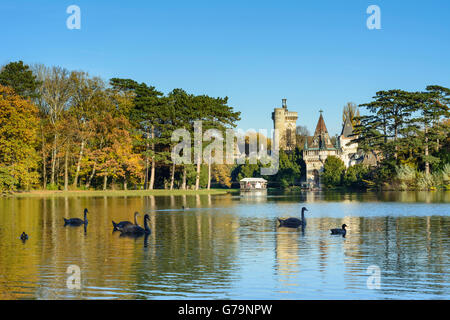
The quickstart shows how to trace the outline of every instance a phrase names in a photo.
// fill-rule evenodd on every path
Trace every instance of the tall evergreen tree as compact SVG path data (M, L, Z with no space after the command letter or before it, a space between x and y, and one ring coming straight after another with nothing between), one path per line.
M24 64L22 60L17 62L12 62L2 67L0 71L0 85L12 87L16 93L21 96L25 98L29 98L34 99L38 97L37 89L39 85L39 82L36 77L33 73L29 66Z

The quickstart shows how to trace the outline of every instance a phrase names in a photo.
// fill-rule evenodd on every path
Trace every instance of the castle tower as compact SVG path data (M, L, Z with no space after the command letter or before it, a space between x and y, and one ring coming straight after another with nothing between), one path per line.
M320 110L320 115L316 127L314 135L312 138L312 142L310 146L306 143L303 152L303 156L306 166L306 182L313 188L320 188L321 186L320 176L323 171L323 167L326 159L329 156L339 156L339 149L332 145L322 114L323 110Z
M356 164L352 158L353 155L357 153L358 149L358 144L354 140L359 136L353 136L353 126L351 121L348 116L344 123L341 134L339 138L339 144L341 148L342 152L341 158L347 167Z
M341 135L337 138L336 145L332 145L322 114L322 110L320 110L320 115L312 141L312 142L309 146L306 140L303 152L303 156L306 166L306 183L313 188L321 188L321 183L320 176L323 171L326 159L330 156L334 156L340 158L344 163L346 167L348 167L360 161L355 156L358 150L358 144L353 141L357 136L353 136L353 127L350 119L348 117L342 127Z
M274 112L272 114L272 119L274 123L274 129L278 129L280 137L279 146L281 150L294 150L296 145L296 122L298 118L298 113L288 111L287 106L287 99L282 99L282 108L274 108Z
M320 115L315 131L312 143L311 148L316 148L320 150L332 149L334 147L331 142L322 114L323 110L320 110Z

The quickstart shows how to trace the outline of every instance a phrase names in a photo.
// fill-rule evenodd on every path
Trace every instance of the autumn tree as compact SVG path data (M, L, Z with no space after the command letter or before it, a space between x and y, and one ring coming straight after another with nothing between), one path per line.
M38 121L37 115L38 111L35 105L16 94L13 89L0 85L0 187L0 191L12 191L18 189L28 189L38 182L37 163L37 156L35 147L37 131Z
M55 185L56 179L57 164L59 163L58 154L59 149L61 146L60 133L58 128L61 128L59 122L70 105L71 100L73 97L73 83L70 76L70 72L66 69L59 67L48 67L41 65L37 65L34 69L37 77L41 84L38 88L39 96L37 102L41 112L47 120L51 130L51 161L50 184Z

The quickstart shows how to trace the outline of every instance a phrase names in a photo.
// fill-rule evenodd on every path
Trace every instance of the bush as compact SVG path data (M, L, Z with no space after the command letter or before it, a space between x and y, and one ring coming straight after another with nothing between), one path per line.
M396 177L395 175L396 184L398 185L398 189L402 191L410 190L415 188L416 182L417 171L412 167L408 165L401 165L395 167Z
M0 165L0 193L7 192L11 192L16 190L16 184L18 183L17 179L15 179L11 173L10 169L6 167L1 167Z
M58 190L58 188L57 184L48 184L46 187L47 190Z
M337 187L342 185L343 176L345 172L345 166L344 162L340 159L334 156L329 156L325 161L324 166L324 170L322 176L322 180L326 187L330 188Z

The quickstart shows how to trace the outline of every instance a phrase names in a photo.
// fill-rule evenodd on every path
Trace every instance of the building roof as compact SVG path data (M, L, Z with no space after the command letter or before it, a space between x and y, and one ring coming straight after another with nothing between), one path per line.
M239 181L241 182L266 182L268 181L262 178L244 178Z
M322 116L322 113L320 113L320 115L315 131L314 136L320 135L324 133L328 133L327 130L324 120Z
M322 111L321 109L320 114L320 115L312 141L312 144L308 143L308 150L312 150L316 149L323 150L332 150L336 148L332 144L322 115Z
M346 119L342 129L341 136L343 136L345 138L350 138L353 134L353 126L349 117L346 117Z

